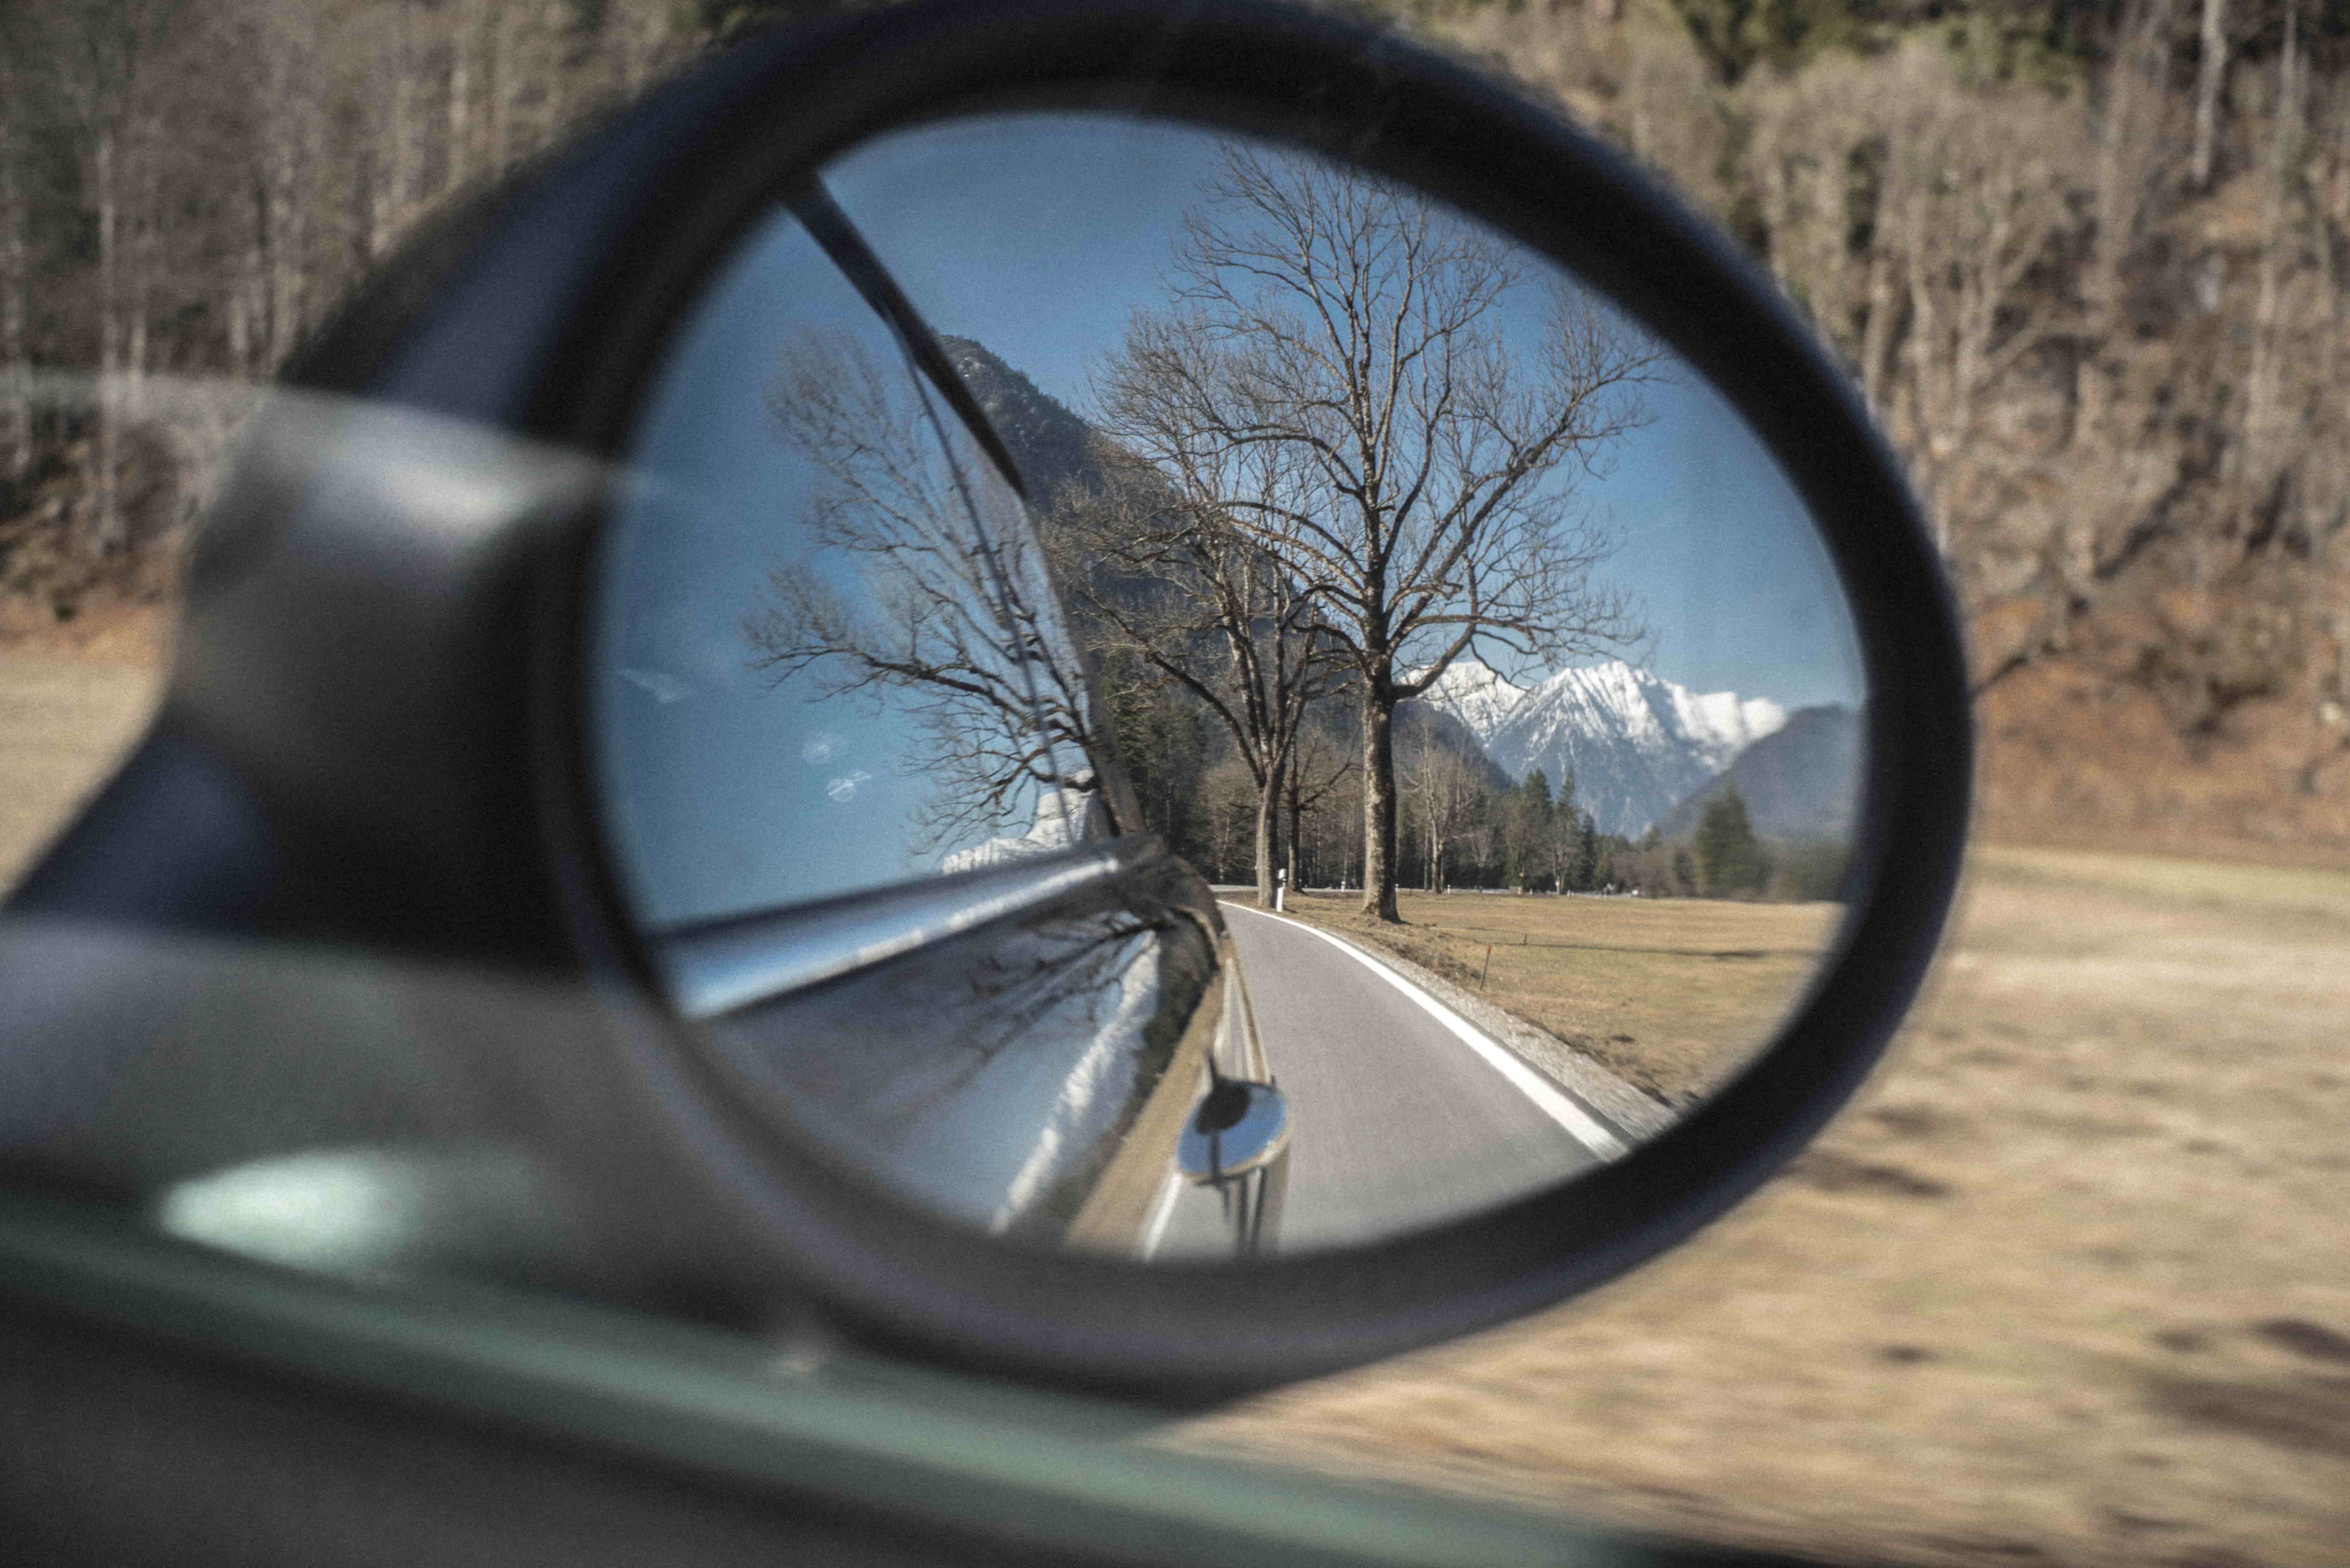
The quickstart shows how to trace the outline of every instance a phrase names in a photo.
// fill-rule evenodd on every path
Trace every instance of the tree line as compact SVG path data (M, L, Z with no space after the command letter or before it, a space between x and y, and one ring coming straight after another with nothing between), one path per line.
M1395 0L1388 5L1559 98L1730 225L1838 355L1909 468L1974 629L1977 690L1993 701L2035 670L2144 698L2189 756L2259 738L2275 749L2281 794L2340 794L2350 785L2350 10L2326 0Z
M95 588L137 586L157 592L254 395L360 279L422 223L747 23L827 5L657 0L0 0L0 593L39 600L65 618Z
M1485 321L1513 258L1407 193L1294 154L1232 144L1176 229L1178 285L1167 307L1139 310L1096 378L1097 423L1080 419L977 340L947 337L940 348L1004 441L1040 505L1035 519L1101 702L1092 721L1041 621L1019 612L1024 531L982 526L927 441L901 378L820 336L787 344L767 397L772 428L827 476L796 522L836 560L866 560L854 607L816 567L775 572L743 629L754 668L788 679L815 667L838 693L889 691L935 741L919 771L959 812L993 821L1082 752L1081 774L1116 755L1143 823L1213 877L1250 881L1269 903L1276 883L1357 888L1367 913L1393 915L1397 887L1821 898L1830 889L1804 857L1766 855L1734 795L1685 843L1602 835L1568 780L1504 777L1457 719L1413 700L1473 639L1554 649L1631 628L1621 599L1590 577L1606 541L1557 492L1522 494L1488 475L1532 475L1609 441L1638 414L1624 390L1653 360L1641 340L1557 306L1532 355L1512 355ZM1387 701L1375 697L1360 628L1367 606L1382 609ZM1382 601L1364 563L1399 541L1404 594ZM1016 691L1039 682L1058 738L1039 749ZM1425 523L1379 494L1435 494L1445 512ZM1123 811L1128 789L1099 778L1078 787ZM1315 319L1281 294L1332 302L1317 339ZM1245 294L1215 275L1244 254ZM1440 546L1452 559L1435 568L1407 558ZM1359 348L1352 323L1390 346ZM1382 367L1381 354L1430 363Z
M2148 695L2188 742L2225 745L2239 714L2263 705L2296 715L2287 789L2339 793L2350 769L2350 591L2339 541L2350 513L2350 13L2318 0L1390 0L1385 5L1529 78L1713 210L1768 267L1846 364L1916 478L1969 610L1987 693L2039 667L2083 668ZM185 395L199 381L234 389L261 379L415 226L749 21L830 6L691 0L7 0L0 5L0 588L69 612L80 596L168 558L246 403ZM1349 631L1362 693L1390 718L1409 694L1381 633L1376 614ZM1395 792L1374 782L1365 843L1401 874L1411 856ZM1268 489L1253 524L1271 555L1305 548ZM1269 387L1262 364L1223 382L1222 396ZM1161 358L1184 349L1172 319Z
M1653 829L1637 838L1603 832L1578 802L1571 773L1554 782L1538 767L1513 783L1491 763L1468 732L1447 716L1408 704L1397 716L1399 797L1396 885L1405 890L1485 890L1533 894L1579 893L1807 901L1838 898L1847 854L1841 842L1772 839L1756 831L1734 787L1708 802L1689 836L1668 839ZM1205 711L1112 659L1100 680L1148 826L1216 882L1231 885L1255 881L1258 793L1251 775ZM1273 864L1290 888L1355 891L1362 888L1358 746L1350 704L1344 695L1309 713L1296 800L1284 795L1274 817Z

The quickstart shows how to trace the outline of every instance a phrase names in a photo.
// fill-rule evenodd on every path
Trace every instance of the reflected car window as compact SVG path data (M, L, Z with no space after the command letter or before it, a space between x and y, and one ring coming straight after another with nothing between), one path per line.
M656 930L940 874L971 871L1132 829L1113 780L1091 757L1091 705L1020 496L799 221L781 212L748 244L685 331L650 399L607 549L608 613L598 636L595 721L617 850L639 921Z

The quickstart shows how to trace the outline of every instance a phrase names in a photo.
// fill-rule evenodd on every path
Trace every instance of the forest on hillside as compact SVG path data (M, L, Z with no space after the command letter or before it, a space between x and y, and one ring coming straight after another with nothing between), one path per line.
M1492 61L1615 140L1728 224L1848 366L1922 493L1974 628L1991 817L2350 848L2350 7L2341 0L1393 0L1368 9ZM0 596L64 618L93 597L167 595L182 544L257 385L416 227L745 26L837 6L684 0L11 0L0 5ZM1121 725L1175 723L1113 659ZM1215 742L1203 738L1183 799L1216 800ZM1330 815L1349 785L1334 760Z
M742 27L827 5L678 0L0 0L0 596L69 618L90 595L169 593L182 543L259 385L268 379L368 274L417 230Z
M1730 225L1848 367L1923 497L1972 626L1990 819L2024 826L2101 826L2137 836L2350 846L2350 8L2336 0L1590 0L1579 5L1436 3L1407 7L1423 25L1558 97Z

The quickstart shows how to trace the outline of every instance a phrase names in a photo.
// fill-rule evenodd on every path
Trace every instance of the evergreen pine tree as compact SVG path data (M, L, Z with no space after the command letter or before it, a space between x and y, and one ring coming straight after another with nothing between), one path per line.
M1579 890L1592 891L1598 886L1602 861L1602 847L1595 819L1588 812L1582 812L1579 816L1573 885Z
M1533 887L1551 875L1547 846L1551 828L1552 805L1550 785L1543 770L1536 766L1504 800L1501 823L1505 881L1522 890Z
M1745 804L1734 787L1728 787L1704 808L1694 840L1708 891L1718 897L1760 892L1768 872L1762 846L1754 833Z

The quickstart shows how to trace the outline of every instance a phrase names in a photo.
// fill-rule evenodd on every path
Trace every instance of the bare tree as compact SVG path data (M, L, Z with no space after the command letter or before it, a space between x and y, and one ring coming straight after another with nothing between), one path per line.
M2022 358L2044 345L2059 319L2059 303L2027 284L2065 230L2069 214L2052 158L2064 147L2064 107L2028 87L2004 97L2002 114L1950 114L1951 94L1922 94L1925 121L1904 136L1891 161L1878 221L1892 225L1902 246L1908 325L1903 381L1914 473L1946 553L1950 546L1953 515L1963 503L1951 483L1977 439L1991 398Z
M1350 725L1311 723L1301 732L1297 759L1287 782L1288 851L1293 860L1292 887L1313 885L1354 886L1362 841L1359 763L1361 746Z
M1259 904L1270 907L1280 846L1280 802L1293 774L1295 744L1309 704L1337 691L1347 673L1318 616L1319 603L1282 562L1230 523L1222 507L1222 496L1248 483L1264 449L1251 448L1170 478L1130 458L1111 456L1105 483L1087 489L1072 482L1056 500L1052 521L1066 560L1059 576L1106 634L1106 651L1127 651L1199 700L1227 731L1254 785L1253 867ZM1258 472L1260 494L1278 488Z
M120 483L126 384L131 380L133 290L130 287L130 251L143 217L133 203L141 188L140 161L152 152L154 133L160 129L152 100L158 83L155 64L172 14L161 0L93 0L86 5L51 9L41 16L40 53L68 115L80 153L95 243L94 297L99 353L94 448L88 467L94 526L79 545L82 555L96 560L119 553L126 537Z
M17 58L16 19L13 13L0 13L0 473L12 482L25 478L34 457L26 313L31 276L26 168L29 125L23 112L23 79Z
M809 334L795 340L768 391L767 408L776 431L823 475L805 523L810 559L777 566L741 629L753 666L777 686L806 670L817 674L819 698L865 697L909 718L926 741L914 771L932 784L930 846L1017 822L1022 814L1103 818L1098 832L1133 831L1094 761L1101 748L1084 672L1075 660L1041 555L1015 493L978 482L978 454L932 407L931 395L906 368L888 366L843 336Z
M1305 817L1358 774L1357 749L1335 744L1323 730L1302 724L1284 781L1285 827L1283 840L1288 887L1294 891L1303 888L1307 869L1303 850Z
M2303 252L2305 239L2290 219L2305 130L2305 70L2301 62L2298 5L2285 0L2263 188L2256 292L2241 434L2230 449L2233 477L2257 492L2272 485L2289 461L2301 421L2285 403L2280 334L2287 261Z
M257 295L265 306L263 362L272 371L291 355L307 330L310 317L312 228L320 214L315 191L317 165L322 156L323 109L317 90L323 73L313 30L282 6L255 5L250 31L272 112L255 140L254 177L259 210L252 264L256 271Z
M1424 740L1407 755L1402 771L1403 792L1410 803L1426 857L1426 885L1430 892L1442 892L1447 885L1447 857L1454 842L1469 829L1482 789L1482 781L1467 761L1453 748Z
M0 0L0 477L12 514L0 517L0 580L37 588L58 609L101 583L148 590L200 489L190 452L216 448L215 417L238 399L186 397L186 378L260 379L274 370L359 276L455 190L534 152L578 118L696 54L741 12L670 0ZM36 560L65 564L27 576L10 567Z
M1404 187L1311 159L1232 146L1185 220L1173 259L1171 306L1139 314L1095 387L1106 429L1190 493L1214 494L1236 531L1303 584L1350 667L1362 711L1365 912L1393 921L1396 827L1392 712L1474 647L1508 664L1596 651L1638 634L1632 606L1597 578L1614 540L1579 498L1575 485L1644 415L1636 389L1657 372L1659 349L1565 285L1532 282L1507 244ZM1531 294L1542 297L1541 329L1513 335L1511 305ZM1224 493L1220 474L1244 472L1248 484Z
M371 259L387 254L411 221L421 194L421 30L419 0L391 0L386 8L365 15L356 38L365 48L371 68L358 85L367 107L366 252Z
M2077 388L2074 430L2103 435L2126 323L2126 275L2158 213L2158 191L2166 164L2163 134L2168 27L2176 0L2127 0L2117 27L2113 60L2103 79L2103 100L2096 118L2089 246L2078 286L2084 306L2082 371Z

